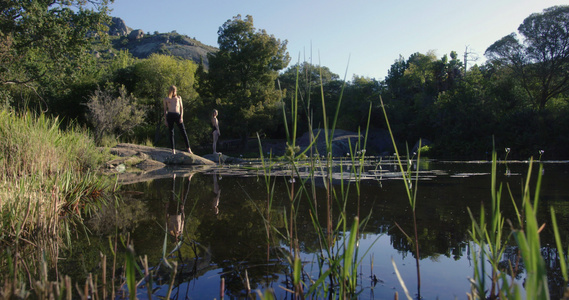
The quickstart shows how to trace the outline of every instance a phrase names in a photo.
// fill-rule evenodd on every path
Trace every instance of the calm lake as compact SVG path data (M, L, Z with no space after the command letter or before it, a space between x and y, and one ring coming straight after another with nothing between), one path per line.
M154 279L154 296L165 296L171 279L163 258L178 262L179 267L171 297L178 299L219 299L221 277L225 282L225 296L231 298L246 297L246 277L252 291L272 288L279 299L290 298L290 272L283 254L289 250L286 240L276 232L286 235L286 219L290 213L289 192L294 185L286 170L275 170L269 186L273 196L272 207L267 215L267 186L262 172L248 168L253 162L235 166L220 166L193 174L191 169L172 169L173 176L155 180L125 185L121 206L104 209L88 221L89 241L79 235L74 247L59 266L60 272L79 272L75 266L80 265L88 269L90 261L95 261L100 252L108 252L111 236L128 233L138 257L147 255L149 267L160 275ZM360 232L360 262L358 282L361 292L359 299L392 299L395 291L402 300L405 295L394 271L393 260L412 296L427 299L466 299L466 293L470 292L469 278L473 276L473 255L476 249L469 235L471 224L468 208L478 217L483 202L490 206L491 162L421 161L416 208L419 238L421 285L418 291L415 254L403 231L413 236L413 223L410 205L400 173L394 164L371 158L364 167L358 195L356 186L344 168L334 174L336 195L348 194L347 212L351 219L359 213L361 219L369 216L364 231ZM569 240L569 162L544 162L539 214L541 223L547 223L542 235L543 252L550 271L550 290L562 282L550 223L549 206L555 207L565 249ZM303 279L307 282L318 279L317 256L320 246L311 220L309 198L303 196L297 203L295 224L305 272ZM528 162L510 162L498 164L498 182L503 184L502 212L517 225L508 187L518 205L529 166ZM311 194L313 184L318 204L316 215L322 220L326 218L325 191L322 179L305 183ZM264 219L268 214L274 229L269 245ZM517 260L517 249L509 246L503 259ZM537 162L532 172L532 185L538 176ZM299 190L301 178L295 178L294 183L295 192ZM142 286L138 292L140 298L148 298ZM521 272L516 279L521 285L525 276ZM334 205L333 216L337 215L339 208Z

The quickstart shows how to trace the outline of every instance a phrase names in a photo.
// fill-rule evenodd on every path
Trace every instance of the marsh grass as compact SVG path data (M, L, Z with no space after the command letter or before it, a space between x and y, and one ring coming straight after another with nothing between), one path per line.
M54 265L60 247L71 240L72 225L81 222L81 215L95 210L106 201L105 193L115 188L116 183L98 177L93 171L101 162L101 155L85 132L75 127L62 133L58 120L29 114L18 116L2 111L0 115L0 205L1 219L0 260L2 268L0 298L44 298L71 299L77 294L83 299L136 298L138 288L145 284L148 297L152 298L153 279L157 274L157 269L150 269L146 258L137 259L129 237L109 241L113 257L111 266L107 266L107 256L101 255L102 274L89 274L84 284L72 283L68 276L58 274L51 280L47 270ZM360 182L363 170L369 122L362 139L350 147L349 164L339 164L341 179L337 185L332 185L335 162L332 156L332 141L341 101L337 106L330 126L326 115L325 98L321 98L324 115L324 130L312 136L312 143L303 151L295 144L299 103L297 93L291 100L292 124L287 124L287 152L283 158L266 157L260 152L266 191L266 207L258 209L266 225L268 261L272 245L281 238L289 248L281 253L288 266L290 282L284 289L291 292L293 298L335 299L356 298L364 291L358 270L370 249L360 249L359 238L369 216L360 216ZM537 218L541 180L541 165L533 194L529 184L533 166L531 161L520 207L510 194L518 219L506 220L501 212L502 186L497 183L497 154L493 152L490 211L481 205L479 218L469 211L472 223L471 238L478 251L473 255L474 271L469 299L521 299L522 287L512 280L520 262L511 262L508 269L498 267L508 243L517 245L526 270L526 299L549 299L547 272L541 252L540 233L543 229ZM419 167L413 173L412 164L420 165L421 154L404 156L400 154L390 129L399 169L413 215L414 234L404 233L415 250L418 282L417 293L420 298L420 272L416 214ZM318 239L317 258L312 262L302 261L298 238L297 218L301 200L309 205L311 222ZM271 175L271 169L287 167L288 204L283 231L273 225L272 214L276 180L282 179ZM563 278L566 285L569 278L561 240L553 208L551 218L560 259ZM169 260L165 246L163 251L164 265L168 265L171 275L167 297L171 295L178 268L178 260ZM319 153L312 147L317 139L323 136L326 142L326 153ZM355 217L348 216L346 206L356 197L357 213ZM119 246L125 250L121 276L116 278L118 268ZM325 196L316 195L314 183L320 180L324 183ZM256 292L263 299L275 299L272 289ZM393 265L407 298L412 298L394 263ZM300 167L309 167L308 176L301 176ZM244 284L249 292L247 270L245 269ZM222 279L219 298L223 298L224 284ZM316 266L316 273L307 269ZM324 178L315 176L317 170ZM164 246L168 237L165 230ZM318 212L319 205L325 212Z
M365 156L365 147L367 139L367 127L363 139L359 139L355 145L350 144L350 165L344 170L344 163L340 164L340 174L348 173L347 178L342 177L338 186L333 185L334 161L332 154L332 141L340 109L343 87L331 121L326 112L326 102L322 92L323 121L323 129L314 135L311 120L308 120L311 143L302 152L296 143L298 116L298 110L308 108L299 106L301 95L299 91L298 80L300 75L297 69L296 88L290 102L290 125L285 117L285 127L287 139L287 147L284 158L275 159L271 156L265 160L260 139L259 144L260 153L267 194L267 213L264 218L267 230L267 240L269 245L274 234L280 237L288 244L288 252L283 252L283 256L288 263L291 281L290 286L283 287L297 299L312 298L356 298L363 290L358 280L358 269L364 256L359 248L360 232L367 222L369 215L361 216L358 208L356 217L348 216L346 208L350 197L356 196L359 208L360 186ZM302 262L298 239L297 218L301 200L307 203L313 229L317 233L319 249L315 249L318 254L315 262ZM273 205L275 178L270 175L275 165L281 167L285 164L290 174L285 178L288 194L288 208L286 212L284 231L280 231L271 224L270 211ZM314 146L319 137L326 142L326 153L319 153ZM316 196L315 184L322 180L326 194L321 197ZM300 167L308 169L308 176L301 176ZM312 268L316 263L316 272L309 272L306 268ZM270 299L274 295L265 293L262 298ZM320 177L314 176L317 171L324 176ZM319 203L324 212L318 212ZM311 112L307 111L305 115L310 116ZM349 191L355 187L356 192ZM308 95L307 104L311 101ZM283 104L283 115L286 115Z
M18 114L1 109L0 114L0 209L1 217L0 255L1 267L4 271L0 277L5 283L2 297L19 296L47 297L53 293L58 294L69 286L68 279L57 274L57 267L55 271L57 280L52 282L48 280L47 271L56 265L59 247L70 243L72 227L81 224L82 214L89 213L104 203L111 200L110 192L116 188L116 182L99 176L95 174L96 169L101 163L104 156L96 147L86 131L76 127L70 127L66 131L60 130L61 122L57 119L51 119L43 115L34 115L30 113Z
M359 209L360 184L365 158L366 137L350 147L349 164L339 164L340 174L350 174L342 178L336 186L332 184L334 167L338 167L331 154L333 133L339 105L331 127L325 122L323 131L313 136L311 145L302 152L296 144L296 128L298 105L298 95L291 99L291 124L287 124L287 154L281 158L274 158L270 152L267 158L260 150L262 176L265 182L266 194L266 207L257 209L265 222L267 241L267 260L269 260L271 248L279 238L285 241L287 250L281 253L288 266L287 284L283 289L291 293L291 298L337 299L356 298L364 291L357 271L369 249L359 249L360 230L365 227L367 216L360 216L360 210L353 219L346 212L347 201L356 196ZM502 189L496 181L497 169L497 157L493 154L490 212L483 205L478 219L471 213L472 223L471 238L479 251L473 254L474 273L471 283L470 299L521 299L521 288L512 279L519 262L512 262L508 270L499 267L507 243L516 243L520 249L520 254L526 267L527 277L525 289L527 299L549 299L546 270L540 250L539 235L542 229L537 220L540 179L540 175L532 198L530 191L531 162L524 191L522 205L516 208L520 217L516 220L506 220L501 213ZM418 282L417 293L419 298L421 286L416 214L419 170L421 151L416 155L401 155L397 149L394 138L391 134L396 153L395 160L401 174L413 216L414 233L406 235L415 252ZM319 247L315 261L303 261L298 239L297 220L301 200L308 204L312 226L317 234ZM283 178L272 176L271 169L286 167L289 172L285 179L288 193L283 229L279 231L271 217L275 199L275 182ZM129 250L125 266L125 285L132 292L121 297L134 297L141 282L136 278L147 278L146 283L150 287L155 273L149 270L147 262L136 263L133 252ZM313 153L307 155L317 139L323 136L326 141L326 153ZM262 291L255 291L260 298L272 300L276 296L270 287ZM320 180L324 183L325 195L316 196L314 183ZM394 269L401 282L407 298L412 299L410 291L405 285L394 263ZM87 283L83 295L90 295L94 300L98 297ZM173 260L172 274L168 296L172 288L177 269ZM250 297L250 290L246 268L243 283ZM559 253L563 256L558 230L555 229ZM301 176L300 167L309 167L308 176ZM562 262L564 279L567 283L566 262ZM552 224L556 229L555 214L552 209ZM223 278L219 295L223 298L224 287ZM316 171L324 175L323 179L315 175ZM415 172L412 167L415 162L418 166ZM316 266L316 272L307 269ZM263 149L259 137L259 149ZM324 214L317 209L325 209ZM348 166L346 173L343 166ZM324 98L321 103L325 107Z
M471 291L468 299L523 299L521 289L525 290L525 299L550 299L548 283L548 273L542 251L540 240L540 234L546 225L538 220L538 211L543 167L540 162L536 183L533 189L529 186L534 162L531 158L528 165L528 171L522 193L521 206L517 204L516 199L509 193L517 218L513 220L505 219L502 214L501 208L502 186L497 184L497 155L494 150L492 157L491 206L490 212L486 212L483 203L481 207L479 220L475 218L469 208L472 224L470 235L477 250L473 256L474 272L471 282ZM551 207L551 224L555 237L564 282L567 286L567 268L554 210ZM507 268L500 268L499 264L503 259L503 255L508 243L517 246L519 260L510 262ZM525 278L523 287L514 281L515 275L519 271L522 261L525 268ZM491 270L486 270L488 264Z
M395 152L395 156L402 178L412 214L414 234L412 239L396 222L395 224L407 238L409 242L415 249L415 254L417 278L417 298L421 299L421 282L419 242L418 235L418 227L416 215L417 193L420 168L421 148L421 139L419 142L416 163L417 166L415 174L415 184L413 184L412 169L413 163L413 158L409 154L408 146L406 148L407 155L404 157L408 158L406 164L403 164L402 159L403 158L398 149L391 127L383 101L380 96L381 106ZM392 262L397 276L408 299L412 299L407 288L401 278L394 262Z
M540 163L536 182L532 192L530 185L532 171L534 163L531 157L529 161L528 170L522 194L521 206L518 206L516 200L508 187L510 198L516 213L517 219L513 220L506 219L502 213L502 185L497 183L497 153L493 150L492 157L492 162L490 196L490 212L485 211L484 201L482 201L478 220L469 208L468 209L472 224L470 235L476 247L472 247L475 252L472 256L474 269L473 276L470 280L472 290L467 294L469 299L524 299L521 291L525 289L525 299L550 299L548 283L548 273L540 241L540 234L547 224L538 222L538 216L539 200L543 170L542 164ZM385 109L382 102L383 111L395 150L396 157L406 189L414 220L418 287L417 298L421 299L420 288L419 248L417 234L417 224L415 214L418 177L418 168L414 188L412 184L411 167L412 161L410 159L405 172L390 126ZM569 277L562 243L553 207L551 207L551 225L555 237L559 262L565 286L563 299L569 299ZM518 261L508 261L508 268L499 265L503 262L505 249L509 245L516 245L518 250ZM395 272L408 300L413 299L401 276L395 263L392 261ZM525 268L525 278L523 287L513 280L519 272L522 262ZM510 149L506 148L505 162L506 176L510 175L507 160ZM421 146L419 142L419 152L416 160L418 166L421 154ZM404 233L411 241L411 237Z

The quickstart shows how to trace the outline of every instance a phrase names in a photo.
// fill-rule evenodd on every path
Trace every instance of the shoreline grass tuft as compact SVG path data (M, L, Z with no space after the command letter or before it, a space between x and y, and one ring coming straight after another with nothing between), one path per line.
M43 287L52 286L45 270L56 264L60 246L71 243L72 226L81 224L83 215L88 214L105 202L111 200L112 191L116 189L116 181L98 175L97 170L105 158L105 154L98 150L93 140L85 129L71 126L65 131L60 129L61 121L57 118L50 118L43 114L38 115L28 112L20 114L5 110L0 110L0 209L1 219L0 260L1 270L0 280L12 288L4 288L0 293L1 298L27 296L43 298L46 291ZM53 285L57 285L59 290L68 286L55 270Z

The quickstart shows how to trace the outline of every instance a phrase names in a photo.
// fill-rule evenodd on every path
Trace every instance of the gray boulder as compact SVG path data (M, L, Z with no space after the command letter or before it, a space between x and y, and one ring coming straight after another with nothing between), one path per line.
M199 156L182 151L177 151L177 154L172 154L170 149L131 144L123 143L117 145L110 150L111 154L117 155L122 158L138 157L141 161L148 160L152 160L161 164L152 163L153 166L160 165L212 165L216 164L212 161Z
M120 18L114 17L113 16L111 25L109 27L109 35L116 36L127 36L131 31L131 29L127 27L125 21Z
M132 41L142 39L144 37L144 33L141 29L137 29L130 32L128 36L128 39Z
M340 129L336 129L332 138L332 156L335 157L347 156L350 151L350 145L353 152L359 139L362 148L363 146L365 136L363 132L359 137L357 132L353 132ZM381 155L392 149L391 139L388 132L384 130L372 130L368 135L366 147L366 155ZM326 147L325 133L323 129L314 129L313 134L318 140L312 145L314 155L316 152L320 155L326 155L327 150ZM310 133L308 132L296 140L297 145L301 148L301 151L307 149L310 144ZM308 151L306 155L311 155ZM327 134L331 134L330 130Z

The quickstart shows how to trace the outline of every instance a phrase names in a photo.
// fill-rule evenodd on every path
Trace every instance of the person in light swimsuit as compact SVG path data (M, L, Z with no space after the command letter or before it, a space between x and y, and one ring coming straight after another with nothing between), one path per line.
M174 130L174 122L181 131L186 145L187 151L191 154L193 154L190 147L189 141L183 121L183 109L182 98L177 95L177 89L173 84L169 90L167 97L163 99L164 115L164 119L165 123L169 130L170 143L171 145L173 155L176 153L175 147Z
M213 139L213 154L221 154L216 151L217 142L220 135L219 125L217 117L218 116L218 112L215 108L212 112L211 118L211 122Z

